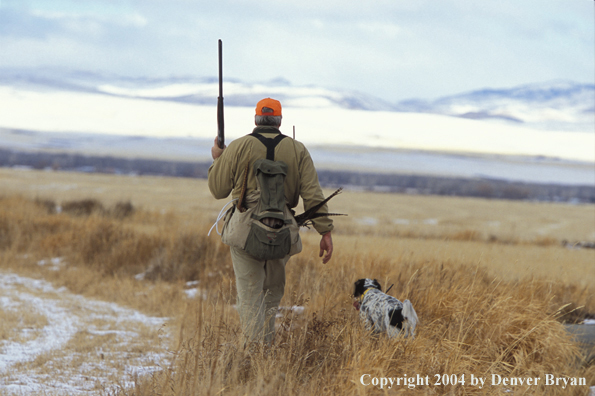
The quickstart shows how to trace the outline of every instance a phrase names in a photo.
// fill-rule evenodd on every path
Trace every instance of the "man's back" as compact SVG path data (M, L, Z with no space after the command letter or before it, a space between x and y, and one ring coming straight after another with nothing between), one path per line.
M259 159L266 158L267 150L264 144L253 136L247 135L233 141L214 162L209 169L208 184L211 192L215 198L220 199L226 198L231 193L233 198L239 198L241 191L245 172L248 171L246 195L257 188L256 178L253 167L254 162ZM282 161L288 165L288 173L286 177L284 186L286 202L292 209L298 204L301 195L306 210L324 200L314 165L309 153L303 144L287 137L280 141L275 149L275 161ZM278 128L267 126L255 127L254 132L271 139L280 133ZM324 217L316 220L314 226L319 233L326 233L332 229L332 221ZM326 206L321 208L319 212L327 212Z

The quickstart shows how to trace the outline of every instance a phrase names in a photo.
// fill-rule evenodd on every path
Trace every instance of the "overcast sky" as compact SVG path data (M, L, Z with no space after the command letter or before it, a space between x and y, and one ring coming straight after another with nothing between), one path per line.
M108 72L131 76L217 76L217 38L224 42L224 76L248 82L259 82L281 77L296 85L313 85L365 92L392 102L408 98L432 98L487 87L498 88L559 79L594 83L595 57L594 0L373 0L365 1L335 0L293 0L270 2L238 0L0 0L0 67L55 67L77 70Z

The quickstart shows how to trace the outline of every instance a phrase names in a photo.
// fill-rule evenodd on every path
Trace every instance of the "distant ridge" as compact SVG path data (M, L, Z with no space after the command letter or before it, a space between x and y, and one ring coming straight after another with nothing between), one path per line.
M595 84L587 84L560 80L556 81L524 85L505 89L492 89L488 88L440 98L433 100L408 100L400 102L396 107L398 111L430 113L476 119L495 120L523 123L535 128L595 132Z
M269 81L249 83L236 80L225 80L225 106L252 107L264 94L281 100L285 107L316 108L338 108L354 110L400 112L428 113L498 122L521 124L537 129L593 132L595 128L595 85L570 81L554 81L530 84L508 88L486 88L434 99L413 99L392 103L361 92L310 86L294 86L286 79L279 77ZM183 76L163 78L137 77L127 77L110 74L81 71L67 71L48 68L38 69L12 69L2 68L0 72L0 85L26 89L75 91L125 97L206 105L212 105L217 95L217 78Z
M48 68L23 70L0 68L0 85L31 89L53 89L104 94L125 97L140 98L206 105L211 105L217 96L217 87L218 79L214 77L202 77L180 76L165 78L137 77L128 77L109 74L80 71L65 71ZM251 83L247 83L232 79L225 79L225 106L251 107L265 95L273 96L289 107L334 107L347 109L393 111L397 110L395 105L381 99L355 91L335 90L313 86L292 86L288 80L279 77L268 81Z

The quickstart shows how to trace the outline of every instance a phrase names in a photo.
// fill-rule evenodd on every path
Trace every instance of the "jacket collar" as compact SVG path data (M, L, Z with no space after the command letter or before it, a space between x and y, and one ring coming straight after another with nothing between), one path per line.
M269 126L258 126L254 128L253 133L260 133L258 134L266 133L270 133L281 134L281 132L277 127Z

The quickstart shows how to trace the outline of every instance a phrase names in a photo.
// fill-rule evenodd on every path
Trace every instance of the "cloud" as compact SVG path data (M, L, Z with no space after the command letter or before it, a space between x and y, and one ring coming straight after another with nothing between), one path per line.
M370 35L374 37L393 39L397 38L400 32L402 32L402 28L395 24L380 23L366 22L361 22L356 25L359 30Z
M36 67L51 65L60 67L113 72L123 74L212 76L216 74L216 42L220 37L224 42L224 73L226 77L255 81L281 76L296 84L311 84L363 91L390 100L414 97L432 97L485 87L502 87L537 81L564 78L592 81L594 34L592 1L561 2L557 0L505 0L497 2L471 2L467 0L421 1L372 0L368 2L340 1L290 0L273 5L245 0L221 0L216 2L179 0L4 0L0 5L0 57L3 66Z
M71 24L72 21L79 21L86 22L91 21L108 25L112 24L114 25L138 27L143 27L147 25L148 21L144 16L137 12L134 12L129 14L117 15L116 17L105 15L96 15L87 13L57 12L53 11L33 10L30 15L40 18L40 19L53 20L61 22L67 26Z

